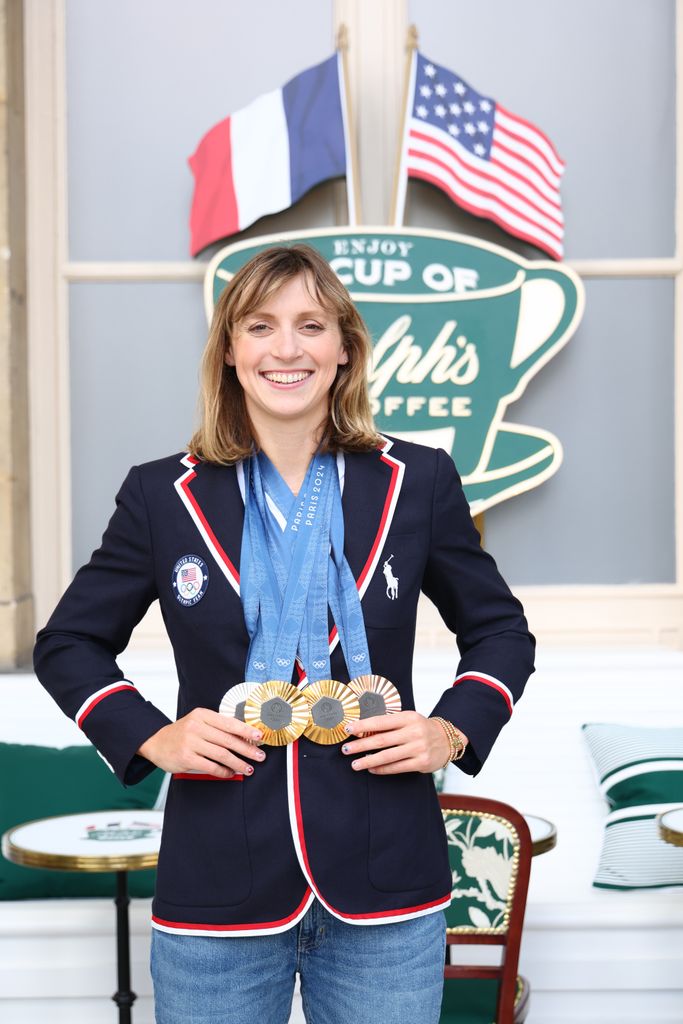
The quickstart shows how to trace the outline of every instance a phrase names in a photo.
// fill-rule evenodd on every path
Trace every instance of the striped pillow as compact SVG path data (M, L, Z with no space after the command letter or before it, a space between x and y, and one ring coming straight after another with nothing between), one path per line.
M683 728L647 728L610 724L584 724L583 729L596 768L599 786L609 806L602 851L596 876L593 883L595 887L614 890L658 888L683 885L683 849L669 844L659 837L655 816L662 811L683 804Z

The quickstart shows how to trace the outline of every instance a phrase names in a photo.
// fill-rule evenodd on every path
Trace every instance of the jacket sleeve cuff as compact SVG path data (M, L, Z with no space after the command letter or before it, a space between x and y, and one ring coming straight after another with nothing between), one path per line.
M94 704L86 714L81 716L79 723L84 733L97 749L110 768L125 786L133 785L147 776L156 766L136 753L143 743L171 721L166 715L144 698L130 683L128 688L121 688Z
M442 694L431 715L442 717L450 721L468 737L468 745L463 757L454 764L468 775L477 775L483 766L499 733L510 717L510 709L503 696L498 690L474 679L463 679Z

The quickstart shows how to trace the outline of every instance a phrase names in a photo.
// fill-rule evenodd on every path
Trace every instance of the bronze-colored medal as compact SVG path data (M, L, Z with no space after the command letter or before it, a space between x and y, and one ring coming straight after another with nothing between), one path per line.
M218 709L220 713L238 720L244 722L245 705L248 698L251 694L260 684L253 682L243 682L233 686L226 692L221 701Z
M356 696L343 684L335 680L321 680L311 684L302 691L302 695L308 703L310 710L310 719L303 734L314 742L325 745L338 743L349 737L344 727L345 722L360 718L360 707Z
M364 719L378 715L391 714L401 711L402 707L400 696L395 686L387 678L377 675L369 674L356 677L349 682L348 687L357 697L360 707L360 718Z
M268 680L251 692L245 703L245 723L260 730L263 735L262 743L279 746L294 742L304 731L309 720L309 706L302 693L288 683L278 680Z

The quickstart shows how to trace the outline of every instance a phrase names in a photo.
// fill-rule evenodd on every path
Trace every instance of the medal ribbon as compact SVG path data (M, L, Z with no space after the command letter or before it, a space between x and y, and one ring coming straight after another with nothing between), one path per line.
M297 650L300 646L305 668L311 680L330 677L327 625L327 584L330 523L333 502L332 485L337 476L333 456L313 456L299 498L294 498L275 468L264 455L253 455L245 465L245 519L242 543L241 572L241 591L245 620L250 640L245 676L249 681L263 682L269 679L290 680ZM266 493L286 517L286 529L282 531L267 506Z

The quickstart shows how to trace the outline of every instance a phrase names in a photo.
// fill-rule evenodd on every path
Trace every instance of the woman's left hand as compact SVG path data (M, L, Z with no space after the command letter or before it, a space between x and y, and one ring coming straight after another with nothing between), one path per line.
M450 751L450 743L442 726L436 721L413 711L404 711L348 722L350 739L342 745L342 753L348 756L357 755L351 764L354 770L367 770L374 774L395 774L407 772L431 773L444 765ZM362 734L361 739L353 737Z

